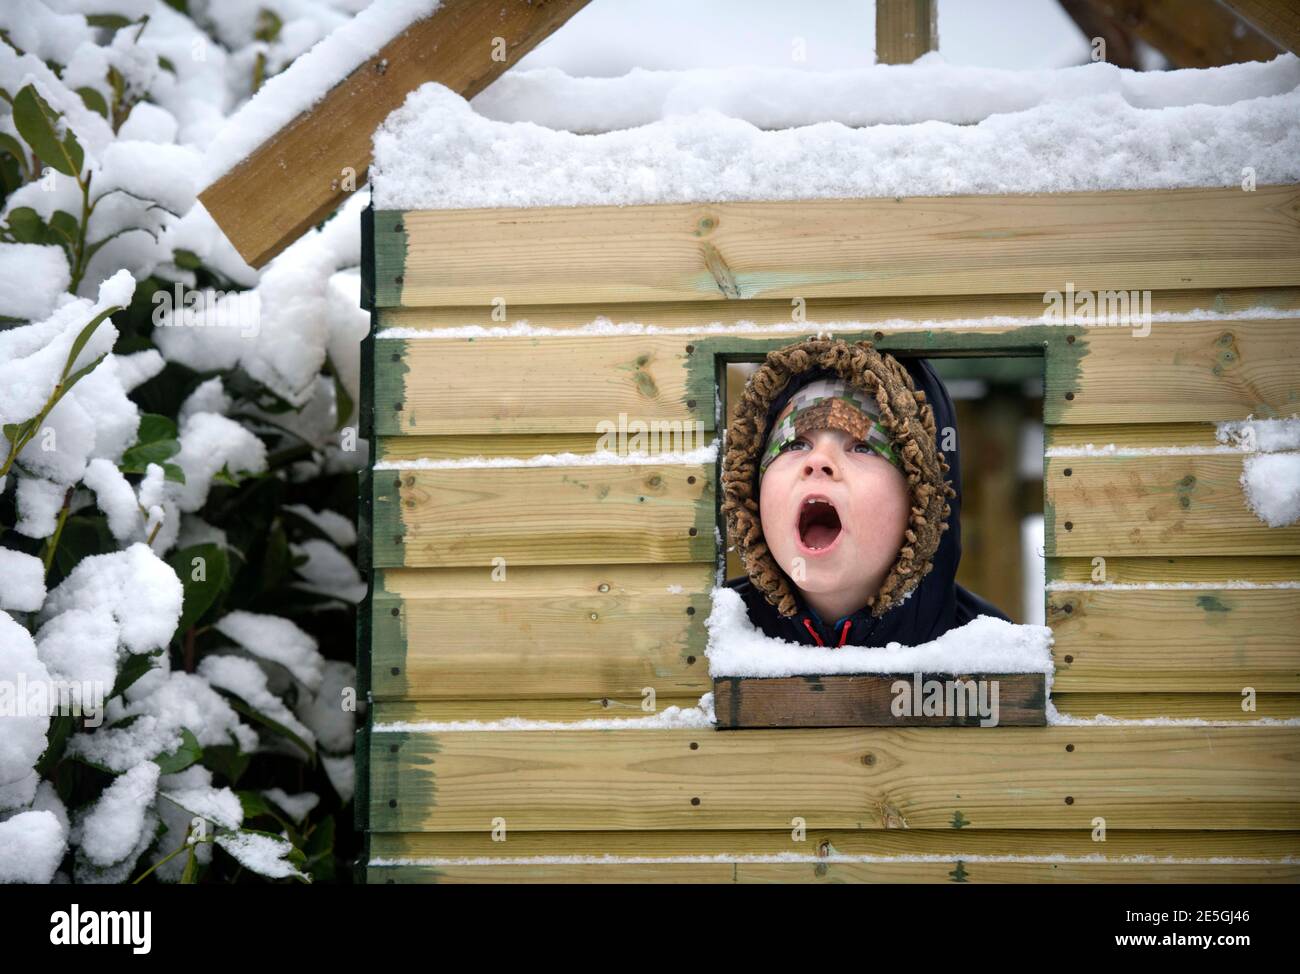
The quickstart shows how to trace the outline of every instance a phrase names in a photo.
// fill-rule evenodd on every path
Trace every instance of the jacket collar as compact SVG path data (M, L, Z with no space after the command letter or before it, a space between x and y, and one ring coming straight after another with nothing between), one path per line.
M865 606L839 618L829 625L811 605L797 587L793 587L798 610L795 621L802 634L807 633L816 644L834 648L844 645L849 645L867 636L874 628L876 621L871 615L869 607Z

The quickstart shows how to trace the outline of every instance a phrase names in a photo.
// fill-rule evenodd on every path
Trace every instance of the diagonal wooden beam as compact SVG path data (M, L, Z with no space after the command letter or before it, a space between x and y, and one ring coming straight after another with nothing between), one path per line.
M1292 0L1219 0L1225 5L1280 47L1293 53L1300 53L1300 7Z
M1281 53L1278 45L1226 6L1215 0L1060 0L1061 5L1089 39L1103 36L1106 40L1106 61L1121 67L1139 68L1135 43L1138 39L1156 49L1176 68L1205 68L1252 60L1267 61Z
M476 0L444 0L432 15L412 25L335 86L309 111L298 116L200 194L200 200L250 266L260 267L334 210L351 189L363 185L371 159L371 138L375 129L417 86L434 80L471 99L586 5L589 0L502 0L499 4Z

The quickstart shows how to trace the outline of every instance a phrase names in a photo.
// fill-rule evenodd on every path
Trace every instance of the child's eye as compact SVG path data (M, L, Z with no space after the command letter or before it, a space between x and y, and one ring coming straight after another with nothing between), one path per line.
M798 449L810 446L804 437L798 437L785 445L781 451L782 453Z
M864 441L858 441L853 445L853 450L856 451L860 449L869 453L874 452L869 444Z

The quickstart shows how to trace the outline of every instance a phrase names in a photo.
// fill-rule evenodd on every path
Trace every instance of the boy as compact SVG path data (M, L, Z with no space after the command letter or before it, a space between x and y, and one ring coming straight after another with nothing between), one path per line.
M923 358L903 363L863 342L810 338L772 352L748 382L728 431L723 466L723 512L748 576L726 582L744 597L751 621L765 634L797 643L822 646L920 645L983 614L1010 621L1004 613L954 582L960 554L960 472L954 450L951 467L938 448L937 431L957 427L952 402L942 382Z

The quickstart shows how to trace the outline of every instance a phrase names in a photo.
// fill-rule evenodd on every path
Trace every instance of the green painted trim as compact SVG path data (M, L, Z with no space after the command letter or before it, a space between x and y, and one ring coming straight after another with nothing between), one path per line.
M401 435L403 418L407 418L407 423L414 423L414 413L398 409L405 405L406 377L410 369L408 358L408 341L401 339L376 339L372 371L374 394L373 404L375 432L379 435Z
M1051 559L1059 557L1056 548L1055 532L1056 514L1055 505L1050 498L1047 487L1053 468L1053 460L1044 456L1043 484L1044 556L1048 563L1050 573ZM1049 574L1046 580L1051 581L1055 580ZM1046 590L1044 596L1046 610Z
M374 212L372 207L367 207L361 219L363 283L362 298L370 312L370 328L361 345L359 421L358 439L367 444L367 459L358 477L358 524L357 567L368 588L358 609L356 627L356 676L358 697L366 700L365 719L354 735L354 827L362 834L363 846L367 845L369 777L369 740L373 710L370 691L371 647L370 612L373 596L372 523L372 470L375 460L376 442L373 432L373 392L371 386L374 351L374 332L377 321L373 305L371 283L365 270L373 265Z
M375 471L373 479L372 502L373 533L372 546L374 564L379 567L401 567L405 565L405 546L401 540L406 533L401 514L399 489L396 485L401 472L396 470Z
M422 831L430 809L437 807L436 757L442 750L437 734L382 731L374 734L371 740L371 773L372 791L369 800L371 830L385 832Z
M407 697L410 691L406 670L408 650L407 625L407 610L402 597L385 589L383 569L375 572L375 590L372 615L372 659L371 680L372 694L383 698Z
M400 866L376 866L369 869L368 882L376 884L412 884L419 885L440 883L445 875L444 871L438 867L427 865L404 865Z
M717 562L719 551L718 537L722 536L715 533L717 525L717 514L720 509L717 462L714 471L705 473L701 495L694 505L694 535L689 538L690 561ZM722 452L719 447L718 453L720 458Z
M374 237L373 241L375 269L374 275L375 303L377 307L388 307L401 306L407 253L407 236L405 230L403 211L374 211Z

